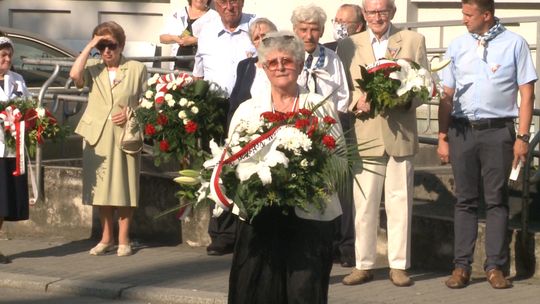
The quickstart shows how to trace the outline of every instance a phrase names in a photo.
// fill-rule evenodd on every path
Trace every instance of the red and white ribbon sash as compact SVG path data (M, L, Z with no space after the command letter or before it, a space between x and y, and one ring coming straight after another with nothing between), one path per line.
M25 123L22 119L22 113L16 108L12 106L8 106L5 110L0 113L0 119L3 123L4 130L12 135L15 139L15 144L16 166L15 170L13 173L14 176L18 176L25 173L25 164L24 149L25 145L24 141L25 137Z
M228 145L226 146L217 165L214 169L210 181L210 190L211 196L220 207L228 211L233 202L223 191L219 183L221 173L224 165L236 163L248 158L255 154L275 139L275 135L280 128L285 126L277 126L268 131L246 145L240 150L226 159Z

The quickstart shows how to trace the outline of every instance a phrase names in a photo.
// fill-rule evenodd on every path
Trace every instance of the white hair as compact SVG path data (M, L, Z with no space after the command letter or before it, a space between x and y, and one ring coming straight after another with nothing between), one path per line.
M294 27L300 23L316 23L322 30L327 19L327 16L325 12L321 7L311 4L306 6L300 6L294 9L291 17L291 21Z

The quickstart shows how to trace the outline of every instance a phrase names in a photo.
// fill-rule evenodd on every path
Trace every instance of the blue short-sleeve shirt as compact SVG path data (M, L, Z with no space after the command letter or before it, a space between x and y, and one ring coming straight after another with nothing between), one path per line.
M487 44L484 61L477 51L478 41L468 34L458 37L450 45L444 57L451 59L451 64L441 72L444 86L455 89L453 100L454 105L452 115L456 117L465 117L471 120L477 120L482 118L517 117L518 113L517 97L519 90L519 86L537 80L536 72L527 42L520 36L506 29Z

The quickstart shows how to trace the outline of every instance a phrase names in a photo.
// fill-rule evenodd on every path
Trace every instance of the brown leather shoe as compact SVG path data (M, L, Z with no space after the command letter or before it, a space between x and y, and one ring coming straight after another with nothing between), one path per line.
M365 283L370 281L373 280L373 274L371 270L361 270L354 268L350 274L343 278L342 283L345 285L357 285Z
M0 252L0 264L6 264L11 263L11 260L9 259L10 258L4 255Z
M458 289L463 288L467 286L470 280L470 272L463 268L458 267L453 270L453 271L451 276L447 279L445 283L448 288L454 289Z
M405 270L397 269L390 269L389 278L392 283L396 286L401 287L406 287L411 286L415 283L414 282L409 276Z
M495 268L486 272L486 277L491 286L495 289L502 289L511 288L512 286L511 282L505 278L501 270Z

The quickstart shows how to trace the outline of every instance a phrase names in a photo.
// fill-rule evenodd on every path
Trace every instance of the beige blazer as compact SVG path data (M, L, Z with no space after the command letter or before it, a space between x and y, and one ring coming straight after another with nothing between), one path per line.
M400 157L414 155L418 150L418 139L416 119L416 107L420 105L419 101L414 101L413 106L408 109L392 109L384 116L378 115L372 118L355 119L355 130L361 156L382 156L386 153L391 156ZM376 61L368 31L366 31L339 41L337 52L342 61L347 74L347 79L351 93L349 110L354 110L357 102L362 93L355 80L361 78L360 66L368 65ZM390 29L390 34L385 58L399 58L410 59L429 69L426 53L425 39L422 35L412 31L397 28L392 25Z
M95 145L98 141L101 135L106 122L114 114L120 111L124 107L128 105L132 107L136 107L146 87L147 71L145 65L136 61L126 60L123 56L117 70L115 80L112 86L109 79L109 75L106 66L100 60L94 59L89 59L86 66L84 77L85 86L89 87L88 104L84 113L75 131L79 135L83 136L90 145ZM116 126L114 128L115 138L120 138L122 127Z

